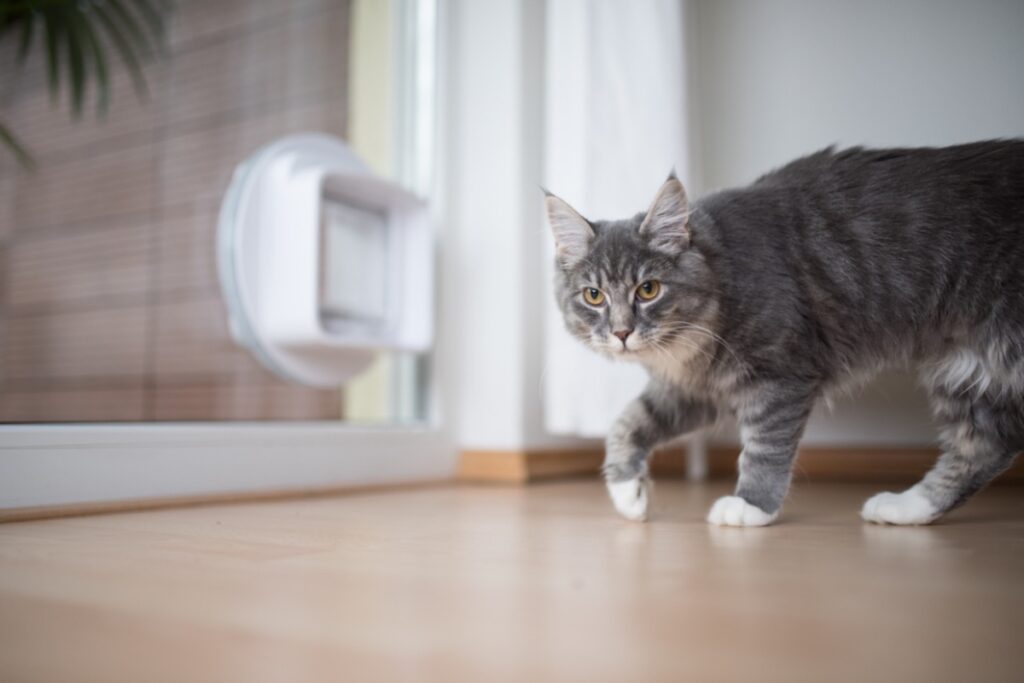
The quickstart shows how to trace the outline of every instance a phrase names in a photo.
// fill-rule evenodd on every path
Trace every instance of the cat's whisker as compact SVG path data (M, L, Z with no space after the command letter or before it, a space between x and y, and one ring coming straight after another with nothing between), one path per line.
M681 365L682 363L679 359L672 354L667 349L660 345L652 345L652 348L663 358L673 363Z
M706 336L722 346L735 360L739 360L739 357L729 344L721 336L709 329L703 326L688 322L681 322L683 329L695 332Z
M652 348L660 349L664 351L669 359L679 364L683 364L684 361L680 359L669 351L669 345L667 341L655 339L651 341ZM700 353L710 360L714 357L707 353L707 351L698 345L682 337L673 337L673 343L680 343L689 349Z
M714 356L699 344L679 333L690 331L688 328L680 324L676 323L667 327L664 332L665 336L670 337L673 343L680 343L695 351L699 352L710 360L714 360Z

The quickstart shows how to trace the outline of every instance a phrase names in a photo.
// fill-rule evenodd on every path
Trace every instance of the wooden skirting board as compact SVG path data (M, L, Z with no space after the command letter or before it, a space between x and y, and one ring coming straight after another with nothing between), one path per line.
M933 464L938 456L938 449L926 447L808 447L800 450L794 472L794 480L871 481L913 482L920 478ZM467 482L519 484L563 477L598 474L604 453L595 449L578 450L464 451L459 456L458 479ZM708 454L708 471L711 478L735 476L739 450L734 447L711 447ZM657 451L652 459L651 469L655 476L683 476L685 472L685 453L681 448ZM1004 483L1024 483L1024 457L997 480Z

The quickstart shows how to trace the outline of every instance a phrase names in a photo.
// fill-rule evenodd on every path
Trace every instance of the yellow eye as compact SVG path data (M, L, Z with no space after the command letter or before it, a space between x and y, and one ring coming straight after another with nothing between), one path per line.
M605 299L605 294L598 289L589 287L583 289L583 297L586 303L595 306L601 305Z
M637 296L642 300L652 300L660 293L660 282L656 280L649 280L642 283L637 287L636 292Z

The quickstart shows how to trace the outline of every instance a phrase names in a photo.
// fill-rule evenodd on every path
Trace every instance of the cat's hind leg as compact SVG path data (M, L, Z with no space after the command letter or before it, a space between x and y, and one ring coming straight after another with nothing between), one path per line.
M648 470L648 459L653 448L658 444L706 425L714 420L716 412L711 405L684 397L674 388L652 380L641 396L629 404L613 426L607 437L605 462L602 469L610 497L616 509L623 517L635 521L643 521L647 518L652 485Z
M969 382L949 382L950 373L940 373L932 377L929 390L933 411L941 426L942 454L934 466L918 484L901 493L880 493L866 501L860 514L866 521L899 525L928 524L965 501L1011 465L1015 458L1024 448L1024 393L999 382L998 378L975 378ZM983 383L987 387L983 393L975 389Z

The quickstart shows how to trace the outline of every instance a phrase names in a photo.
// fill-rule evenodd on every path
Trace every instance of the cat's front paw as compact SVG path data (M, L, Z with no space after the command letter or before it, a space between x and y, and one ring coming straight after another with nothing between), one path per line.
M737 496L725 496L718 499L711 508L707 517L707 522L720 526L734 526L738 527L755 526L767 526L776 519L778 513L772 514L767 513Z
M608 492L617 511L624 517L632 521L646 521L651 487L651 481L646 477L638 477L630 480L615 482L607 482Z
M930 523L939 517L940 513L922 492L914 487L901 493L892 493L886 492L877 494L866 501L861 511L861 517L866 521L881 524L904 525L921 525Z

